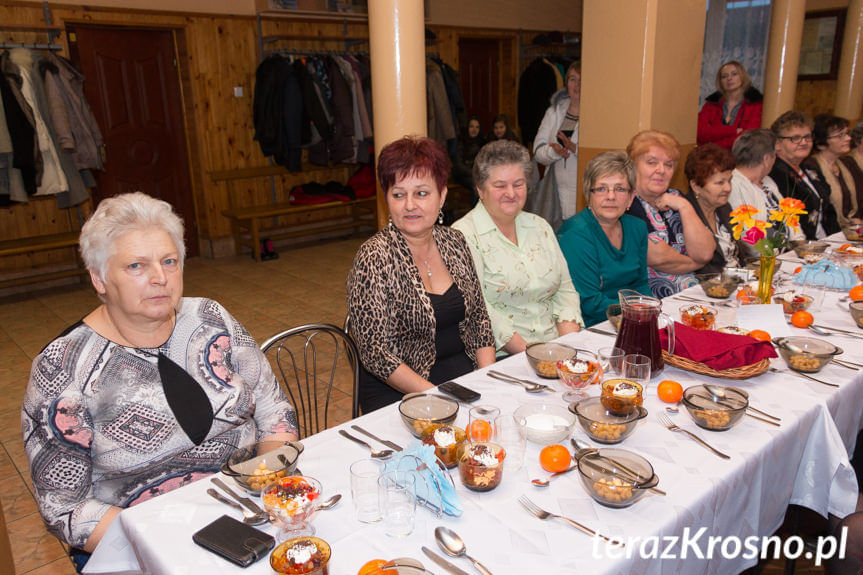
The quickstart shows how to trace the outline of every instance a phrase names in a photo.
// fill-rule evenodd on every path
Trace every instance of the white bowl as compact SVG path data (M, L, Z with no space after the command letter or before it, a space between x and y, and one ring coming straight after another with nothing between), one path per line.
M526 438L533 443L544 445L561 442L571 435L577 420L575 414L571 413L565 405L537 403L529 403L517 408L513 414L515 418L524 428Z

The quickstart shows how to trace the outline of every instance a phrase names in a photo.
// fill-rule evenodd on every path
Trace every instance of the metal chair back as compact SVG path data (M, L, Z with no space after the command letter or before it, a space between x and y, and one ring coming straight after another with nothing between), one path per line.
M269 338L260 347L267 357L276 376L296 410L299 427L300 437L306 437L329 427L329 412L333 405L351 405L351 419L359 416L358 392L359 382L359 355L353 339L343 330L332 324L308 324L284 331Z

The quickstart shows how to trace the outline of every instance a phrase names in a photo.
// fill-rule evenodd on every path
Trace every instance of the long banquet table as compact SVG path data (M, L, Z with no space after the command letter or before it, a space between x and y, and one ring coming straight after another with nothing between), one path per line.
M464 509L461 517L437 517L418 507L414 534L400 540L385 536L381 525L356 522L351 501L348 468L352 461L369 456L367 451L335 433L347 423L302 440L306 448L299 462L303 473L320 479L326 495L338 492L346 496L338 506L313 517L317 534L333 546L330 573L352 575L371 558L414 557L435 573L443 572L419 552L422 545L438 550L433 533L435 526L446 525L463 537L469 552L495 573L595 573L600 574L736 573L757 563L757 557L720 557L718 545L709 559L706 536L770 536L782 524L788 503L800 504L822 514L846 515L855 509L858 483L848 460L863 418L863 373L830 364L817 376L840 385L834 389L789 373L780 357L772 364L781 371L742 381L715 380L667 366L645 391L645 406L650 413L631 437L616 447L635 451L651 461L667 497L649 494L628 509L610 509L595 503L583 489L575 472L557 479L546 490L531 486L530 478L548 476L537 463L541 446L528 443L524 465L519 472L506 473L498 489L484 493L472 492L461 486L456 469L451 472ZM192 533L224 514L240 515L204 494L211 482L202 480L121 512L86 567L89 573L139 572L170 575L212 571L222 573L271 573L267 559L242 570L192 543ZM751 404L782 419L780 428L746 417L732 430L715 433L697 428L683 409L672 418L732 457L724 461L683 435L662 428L654 415L666 407L655 395L657 381L675 379L686 387L705 381L742 388L749 393ZM480 370L461 377L459 382L483 394L479 403L497 405L504 414L525 403L562 402L561 392L532 395L517 386L495 381ZM562 513L606 535L631 539L625 550L607 550L602 544L561 522L551 520L543 522L526 513L516 500L524 494L549 512ZM401 422L395 404L351 421L404 446L415 441ZM670 560L640 555L638 542L631 538L682 536L687 527L693 538L702 526L705 530L694 551L691 547L683 559L679 544ZM853 319L837 305L840 294L827 292L816 322L855 331ZM593 350L613 344L610 336L585 331L559 339L576 347ZM521 353L495 364L494 369L538 381ZM863 364L862 342L840 335L827 338L844 349L843 359ZM663 310L678 319L677 308L687 303L666 297ZM455 425L467 425L467 409L461 408ZM450 559L467 572L474 571L466 559ZM685 293L706 300L699 286ZM728 324L739 310L722 310ZM572 437L588 440L578 426ZM791 327L794 335L809 335L807 331ZM786 271L800 264L792 261L785 264Z

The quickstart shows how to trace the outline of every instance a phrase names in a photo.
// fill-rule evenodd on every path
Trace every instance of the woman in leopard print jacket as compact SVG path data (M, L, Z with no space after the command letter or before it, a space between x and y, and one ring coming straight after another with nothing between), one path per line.
M431 139L406 137L387 145L379 155L378 176L390 214L390 224L362 245L357 254L347 280L347 301L352 333L358 346L361 358L360 405L365 413L399 400L403 394L431 389L435 385L494 362L494 337L471 255L463 235L458 231L435 224L445 201L449 161L443 149Z

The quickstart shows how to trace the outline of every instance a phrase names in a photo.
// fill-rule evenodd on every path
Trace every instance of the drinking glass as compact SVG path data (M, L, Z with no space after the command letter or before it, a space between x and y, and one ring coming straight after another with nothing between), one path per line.
M380 521L381 517L378 488L378 480L384 468L383 461L368 458L355 461L350 467L351 491L356 520L365 523L370 523Z
M624 356L626 355L623 349L616 347L603 347L598 350L598 354L604 373L608 375L622 375L622 369Z
M639 354L629 354L624 357L623 364L623 370L622 377L633 380L642 385L643 388L646 388L651 378L651 363L649 357Z
M489 405L480 405L472 408L469 412L469 423L466 431L469 441L474 442L486 442L491 441L494 435L494 427L495 419L500 415L500 411L497 407Z
M378 480L379 501L386 535L399 538L406 537L412 533L414 526L416 503L415 476L413 471L399 470L382 473Z
M505 414L498 416L495 420L495 424L493 441L504 448L506 455L504 462L504 471L516 471L520 469L523 464L526 445L526 439L523 425L519 421L513 414Z

